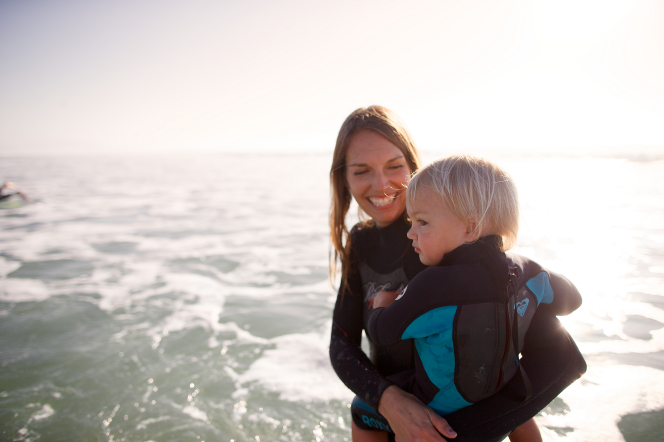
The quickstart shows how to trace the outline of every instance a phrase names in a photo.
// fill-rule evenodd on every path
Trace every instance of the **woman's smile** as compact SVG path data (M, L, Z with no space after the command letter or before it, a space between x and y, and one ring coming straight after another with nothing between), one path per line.
M366 198L370 201L370 203L377 207L382 208L384 208L395 202L396 198L397 198L396 194L393 196L371 197Z

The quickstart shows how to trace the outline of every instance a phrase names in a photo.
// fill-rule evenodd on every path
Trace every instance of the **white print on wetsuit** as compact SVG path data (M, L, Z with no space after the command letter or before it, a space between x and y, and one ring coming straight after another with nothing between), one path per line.
M405 287L404 287L400 294L399 294L395 300L395 301L401 299L405 294L408 286L407 286Z
M375 282L367 282L364 286L366 294L366 301L372 299L376 296L378 292L382 290L388 291L391 285L390 281L384 284L379 284Z

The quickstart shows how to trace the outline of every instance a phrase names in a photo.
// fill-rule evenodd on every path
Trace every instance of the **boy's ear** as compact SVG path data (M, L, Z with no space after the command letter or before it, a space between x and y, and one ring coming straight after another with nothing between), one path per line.
M475 215L471 215L468 219L466 223L466 242L472 242L478 239L480 235L477 218Z

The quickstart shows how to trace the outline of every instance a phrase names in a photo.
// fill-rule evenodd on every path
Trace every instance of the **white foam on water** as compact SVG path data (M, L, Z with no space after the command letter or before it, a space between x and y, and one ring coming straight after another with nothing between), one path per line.
M185 406L182 410L182 412L192 417L192 418L206 422L208 422L208 418L206 413L197 408L193 406L189 405L190 406Z
M142 421L136 426L136 430L143 430L147 429L149 425L171 419L170 417L166 416L161 416L159 417L146 419Z
M192 233L192 234L179 238L145 237L137 236L134 241L138 243L137 250L148 253L154 252L163 257L174 258L185 258L198 257L207 254L215 254L226 255L232 252L223 239L217 235L205 235ZM176 223L177 231L181 231L186 227ZM192 226L193 230L199 226ZM156 226L148 226L152 229Z
M332 289L327 279L311 284L294 285L286 284L273 284L267 287L232 286L232 291L233 295L257 299L265 299L273 297L277 297L284 294L293 294L300 293L306 295L310 295L313 293L330 293ZM330 294L329 301L329 305L334 305L336 298L336 294Z
M26 436L31 435L31 431L28 427L35 421L40 421L48 418L55 414L55 412L52 407L48 404L44 404L41 409L31 414L30 418L28 419L23 428L19 429L17 433L22 436ZM28 403L25 407L28 408L32 408L40 406L41 404ZM29 441L32 439L23 439ZM39 439L38 435L35 439Z
M35 302L42 301L52 296L47 287L42 281L33 279L9 278L0 280L0 300L7 302Z
M232 381L236 382L239 380L239 376L232 368L228 366L224 366L223 368L226 373Z
M221 323L216 325L215 331L220 332L222 331L227 332L233 332L236 336L235 341L243 343L255 344L268 345L271 341L267 339L256 336L245 330L232 321L228 323Z
M0 279L5 278L8 274L21 267L21 263L16 261L12 261L8 260L3 257L0 257Z
M328 351L329 339L327 332L330 328L325 326L325 333L292 334L278 337L270 340L277 348L265 351L260 359L254 362L246 372L239 376L238 384L243 385L252 382L258 382L266 388L279 393L281 399L291 401L325 401L333 399L350 401L354 395L339 379L330 364Z
M187 296L180 296L175 299L166 301L172 313L160 323L148 330L147 334L153 338L153 342L157 343L165 336L173 332L198 326L211 330L220 330L219 317L222 311L225 299L223 287L215 281L202 276L191 274L168 274L162 276L165 286L153 292L159 293L178 292L187 293Z
M263 425L272 427L272 429L278 428L282 423L278 420L271 417L262 412L263 413L254 413L247 415L247 420L251 422L264 424Z
M236 403L235 403L233 407L232 418L234 422L239 422L241 419L243 415L247 413L247 409L246 405L247 405L245 401L242 400Z
M549 415L535 418L540 427L573 428L574 430L563 436L547 430L545 441L588 441L593 440L616 441L624 440L617 425L622 415L664 409L664 393L656 387L664 384L664 372L647 367L616 365L613 366L590 367L584 376L565 390L560 396L569 407L571 411L564 415Z
M24 262L37 261L45 260L45 255L50 259L77 259L86 260L93 259L98 253L90 247L81 235L81 226L77 224L76 228L66 232L60 232L59 229L47 228L30 232L25 232L19 239L14 235L3 247L6 253ZM60 250L58 254L47 255L51 250Z
M146 305L153 305L167 310L171 313L159 322L151 324L145 333L152 338L154 348L158 347L162 339L172 333L186 329L200 327L217 333L231 331L235 333L238 340L254 343L266 343L265 339L256 337L232 323L219 323L219 317L222 312L228 288L211 278L195 274L166 272L159 263L134 263L129 266L133 271L122 277L118 283L98 288L102 298L99 302L99 307L106 311L112 312L121 307L127 308L131 312L136 305L140 311ZM115 334L112 339L123 340L128 332L132 330L145 328L145 324L139 324ZM177 297L160 297L171 293L179 293ZM209 340L210 347L217 345L215 340ZM150 287L159 282L157 289Z
M125 327L122 330L114 334L110 337L109 341L114 342L125 343L125 337L132 332L139 330L148 329L151 325L147 322Z
M37 421L45 419L51 417L55 412L52 407L48 404L44 404L41 409L33 414L32 415L30 419L33 420Z
M110 285L106 286L95 286L90 288L97 291L101 298L97 304L100 309L105 311L110 312L122 307L128 307L131 303L131 299L129 295L129 288L118 285Z

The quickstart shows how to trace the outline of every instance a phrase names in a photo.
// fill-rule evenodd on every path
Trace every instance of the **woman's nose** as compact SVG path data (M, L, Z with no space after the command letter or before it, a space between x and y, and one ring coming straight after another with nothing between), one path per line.
M374 178L373 185L376 189L385 192L389 190L390 188L390 183L386 175L380 171L375 174Z

